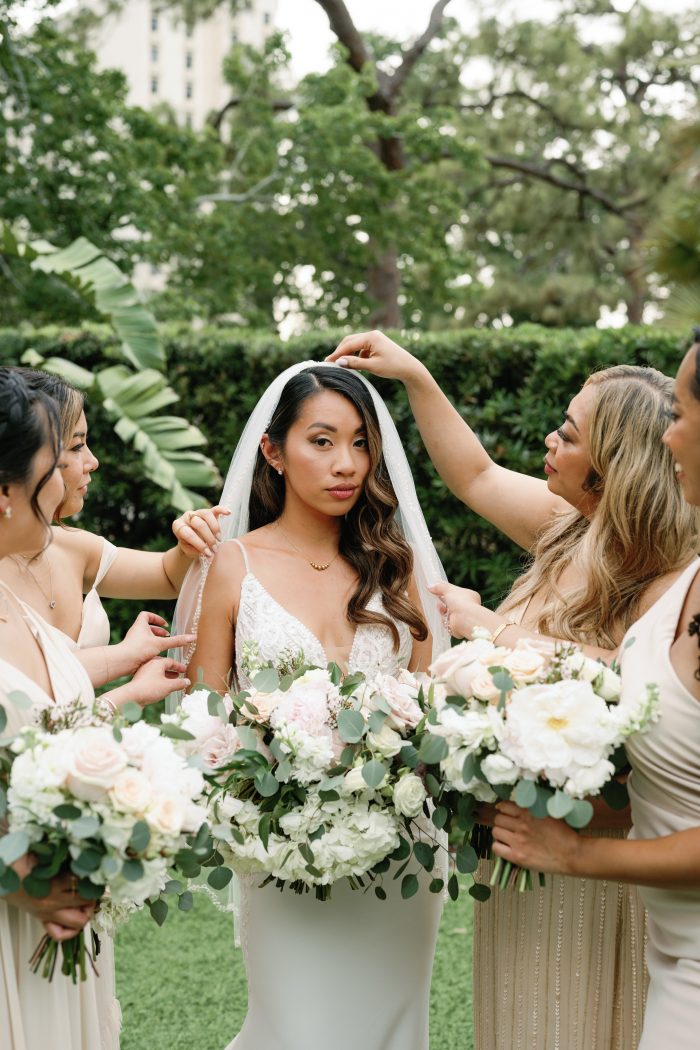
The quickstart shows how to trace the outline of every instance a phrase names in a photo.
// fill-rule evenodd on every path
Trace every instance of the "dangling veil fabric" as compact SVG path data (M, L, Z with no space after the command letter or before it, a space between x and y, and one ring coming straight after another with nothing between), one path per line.
M370 391L381 430L383 455L398 502L396 521L412 549L414 558L414 575L424 615L431 632L434 657L449 647L450 638L442 618L438 613L436 599L428 590L428 586L446 579L445 572L432 542L416 493L411 471L398 433L385 404L374 388L363 376L356 372L356 376ZM337 365L311 361L295 363L275 378L259 400L246 425L234 453L219 503L230 511L229 516L219 518L222 542L244 535L248 530L248 509L254 468L262 435L266 432L285 385L296 374L308 368L320 366L340 370ZM186 576L177 602L172 633L196 632L201 608L202 592L209 565L203 558L201 563L193 565ZM177 650L172 654L187 661L193 650L184 652ZM173 710L177 699L167 702L168 710Z

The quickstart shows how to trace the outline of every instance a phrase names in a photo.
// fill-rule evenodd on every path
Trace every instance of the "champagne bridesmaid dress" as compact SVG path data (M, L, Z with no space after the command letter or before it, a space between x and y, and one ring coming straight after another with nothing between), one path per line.
M629 782L633 822L630 838L649 839L700 826L700 703L679 680L669 656L689 588L700 568L700 560L696 559L654 606L630 628L622 655L623 698L636 695L652 681L660 688L661 717L648 733L635 735L628 741L627 749L633 769ZM640 1050L696 1050L700 1043L700 872L695 889L665 889L642 887L640 891L649 914L649 993Z
M113 949L109 939L102 938L102 949L97 961L100 977L96 978L89 968L86 982L73 983L58 972L50 982L30 971L29 959L46 931L36 918L0 898L0 1045L8 1050L119 1050L120 1010L114 995ZM47 624L37 613L16 598L8 588L1 585L6 599L20 608L43 653L52 686L53 700L35 682L0 656L0 698L8 717L7 735L15 733L32 719L32 709L21 709L6 698L14 690L26 693L34 708L73 701L79 695L89 703L95 695L82 665L75 659L61 632Z

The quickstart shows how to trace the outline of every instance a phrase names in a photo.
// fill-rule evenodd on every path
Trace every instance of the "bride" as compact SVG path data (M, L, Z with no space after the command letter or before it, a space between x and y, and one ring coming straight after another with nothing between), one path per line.
M224 693L232 675L241 689L249 684L242 657L245 647L255 643L258 660L277 662L283 653L303 651L306 662L322 666L333 660L345 671L371 674L426 669L433 655L450 644L427 587L445 577L426 528L400 441L384 404L364 378L336 367L307 362L289 368L268 389L253 413L235 453L221 502L233 512L222 524L225 539L209 569L200 605L193 613L198 635L188 672ZM240 924L249 990L247 1018L229 1050L355 1050L428 1050L428 1008L432 962L441 909L441 896L429 893L427 879L416 896L404 901L394 880L386 901L336 883L330 902L258 885L261 877L241 878ZM178 612L179 625L187 615L187 585Z

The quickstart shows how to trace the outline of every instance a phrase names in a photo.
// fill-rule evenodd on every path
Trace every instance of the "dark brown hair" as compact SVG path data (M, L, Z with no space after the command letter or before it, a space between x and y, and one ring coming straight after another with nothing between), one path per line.
M388 627L398 649L399 635L391 616L407 624L414 638L422 640L427 637L427 626L421 613L406 593L413 573L413 554L395 519L398 503L383 456L380 428L370 391L356 375L343 369L326 366L311 366L293 376L285 386L267 429L270 442L283 453L288 432L299 417L303 403L324 390L332 391L347 399L358 411L366 430L370 467L360 498L342 521L339 552L358 574L358 584L348 604L347 619L354 624L378 624ZM283 511L285 499L285 481L265 460L259 449L253 475L249 508L249 528L253 530L275 521ZM369 610L366 605L378 589L381 593L386 614Z

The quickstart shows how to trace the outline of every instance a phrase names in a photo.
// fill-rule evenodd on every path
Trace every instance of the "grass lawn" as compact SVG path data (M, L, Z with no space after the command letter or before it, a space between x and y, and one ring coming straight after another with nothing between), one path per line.
M116 949L117 989L123 1012L122 1050L222 1050L238 1031L246 1010L246 984L241 954L233 945L231 917L217 912L205 897L196 894L194 912L184 914L171 911L163 927L159 929L147 913L135 916L119 933ZM457 903L447 903L443 916L434 967L431 1000L431 1050L472 1050L471 996L471 898L464 892Z

